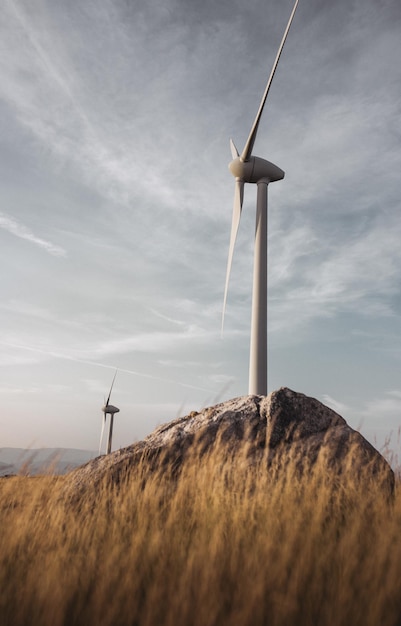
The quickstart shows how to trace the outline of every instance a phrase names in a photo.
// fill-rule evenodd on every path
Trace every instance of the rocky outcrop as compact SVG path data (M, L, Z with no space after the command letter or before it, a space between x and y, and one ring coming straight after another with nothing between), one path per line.
M266 396L245 396L233 399L174 420L159 427L144 440L105 456L99 457L69 474L75 485L83 485L87 480L91 482L107 474L118 480L119 473L137 467L140 462L156 465L162 461L172 472L178 472L189 456L194 453L201 456L215 448L227 452L233 460L241 453L245 455L249 463L265 460L267 469L274 464L283 467L289 459L295 460L300 471L313 466L319 458L330 473L337 476L344 475L377 477L387 488L393 489L394 477L390 466L374 447L358 432L352 429L341 416L315 399L282 387Z

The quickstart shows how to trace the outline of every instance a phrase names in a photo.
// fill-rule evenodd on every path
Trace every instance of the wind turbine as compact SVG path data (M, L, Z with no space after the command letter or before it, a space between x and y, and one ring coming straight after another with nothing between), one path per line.
M285 174L279 167L268 161L259 157L252 156L253 149L261 117L270 88L299 0L296 0L281 42L254 122L242 153L239 153L232 139L230 141L231 152L233 160L229 163L229 168L236 180L230 241L226 277L223 308L222 324L224 324L225 309L234 248L241 216L245 183L252 183L257 185L257 198L253 282L249 378L249 394L256 395L267 395L267 191L269 183L283 179Z
M101 453L101 449L104 431L106 420L108 413L110 416L110 421L108 438L107 445L107 454L111 453L112 440L114 419L114 415L120 411L120 409L110 404L110 400L111 394L117 373L116 369L107 400L102 408L104 415L102 425L100 441L99 448L99 456Z

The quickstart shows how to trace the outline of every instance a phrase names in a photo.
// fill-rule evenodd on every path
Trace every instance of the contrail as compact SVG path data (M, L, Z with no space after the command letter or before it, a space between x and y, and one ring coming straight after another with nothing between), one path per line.
M8 3L16 19L22 28L39 58L48 75L59 87L68 98L70 101L73 107L81 119L91 131L92 128L87 116L72 92L67 81L56 68L50 57L39 42L22 11L17 5L15 1Z
M214 391L208 388L189 384L176 380L148 374L146 374L133 370L126 369L113 365L109 365L85 359L75 357L52 351L44 350L39 348L7 342L0 341L0 345L46 355L54 358L61 359L93 366L116 370L136 376L153 380L156 380L178 385L183 387L207 392L208 393L214 393Z
M19 223L9 216L6 215L0 211L0 227L17 237L30 242L43 249L50 254L54 256L66 256L66 251L62 248L50 242L38 237L34 234L26 227L23 224Z

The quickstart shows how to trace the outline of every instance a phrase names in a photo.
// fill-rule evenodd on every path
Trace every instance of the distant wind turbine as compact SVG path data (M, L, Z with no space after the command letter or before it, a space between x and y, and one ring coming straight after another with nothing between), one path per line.
M229 165L230 170L236 180L230 241L225 286L222 322L223 327L233 254L241 216L245 183L252 183L257 184L257 199L253 283L251 334L250 351L249 382L249 394L262 395L267 395L267 189L269 183L283 179L285 174L279 167L266 160L252 155L254 145L261 117L273 78L290 28L299 0L296 0L274 62L257 114L244 148L240 155L232 139L230 141L231 152L233 159Z
M119 412L120 409L110 404L110 400L111 394L117 373L116 369L107 400L102 408L104 415L102 423L101 435L100 439L99 450L99 455L101 454L101 450L104 431L106 423L107 415L110 414L110 419L109 432L107 444L107 454L111 453L112 442L113 428L114 418L114 414Z

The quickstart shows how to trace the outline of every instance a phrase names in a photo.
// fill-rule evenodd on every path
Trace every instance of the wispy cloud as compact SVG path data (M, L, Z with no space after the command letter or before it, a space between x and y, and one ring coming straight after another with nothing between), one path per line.
M185 189L177 190L171 177L171 163L177 159L178 150L172 150L172 143L177 143L176 133L170 129L176 124L178 113L174 85L180 86L180 71L188 73L188 65L179 59L181 50L176 26L155 39L155 45L174 59L165 70L161 71L155 55L146 77L135 61L145 46L147 34L137 28L134 37L131 30L124 22L121 9L107 4L102 11L87 4L91 23L78 23L73 12L66 10L66 19L73 21L74 37L65 39L46 10L33 12L22 2L8 2L8 29L4 29L5 52L0 62L3 73L1 89L4 99L11 104L18 119L43 146L68 162L83 179L92 184L96 181L97 189L107 197L127 202L135 195L146 193L151 199L157 197L172 208L177 207L177 196L181 195L181 205L187 196ZM120 82L138 85L132 90L121 90ZM87 38L96 54L92 53L86 45ZM158 167L153 167L157 153ZM141 91L140 100L134 91ZM139 126L133 123L133 119L141 122ZM186 118L179 121L186 125Z
M370 221L362 233L359 228L348 226L346 221L341 229L337 226L335 236L319 233L318 224L284 234L279 232L271 245L270 311L270 331L295 329L319 317L333 317L344 312L373 317L387 317L397 314L397 305L392 301L399 291L399 268L401 264L401 250L399 246L401 226L397 216L380 216Z
M96 348L96 353L103 356L114 354L123 354L135 351L139 351L149 353L156 353L160 354L171 351L173 349L177 350L178 346L184 346L188 343L193 346L200 343L203 344L207 341L211 341L213 337L203 329L196 326L193 325L185 327L182 331L145 332L140 334L109 340L104 342ZM214 339L218 336L216 331Z
M323 398L324 403L331 408L340 415L342 416L349 412L349 407L345 404L333 398L329 395L327 394L323 394L322 398Z
M37 246L53 256L64 257L66 256L66 251L61 247L39 237L33 233L23 224L18 222L11 217L3 213L0 213L0 227L15 236L31 243Z
M398 390L391 390L381 396L373 398L367 402L364 407L360 410L360 414L365 418L386 419L387 424L389 417L393 419L397 427L399 426L401 415L401 392Z

